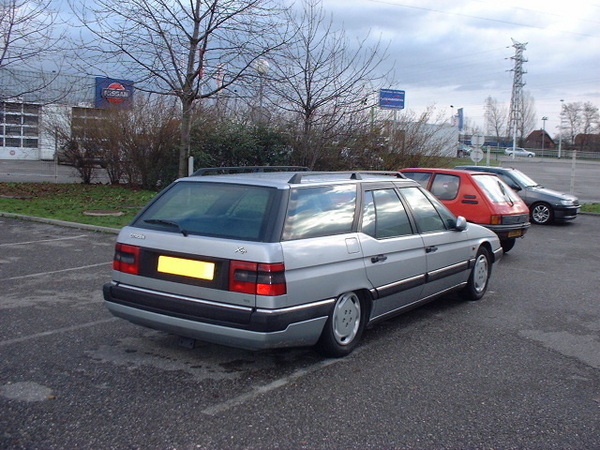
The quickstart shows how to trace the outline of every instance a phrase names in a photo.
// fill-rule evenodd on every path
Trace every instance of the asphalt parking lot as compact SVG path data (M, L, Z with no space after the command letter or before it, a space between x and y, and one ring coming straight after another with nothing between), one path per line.
M462 448L600 449L600 255L600 217L585 215L566 225L534 226L494 268L490 290L481 302L466 303L449 296L369 329L359 349L345 359L324 359L308 348L252 352L199 343L193 350L180 347L176 337L135 326L111 316L103 306L101 285L109 280L115 235L0 217L0 449L147 448L173 449L210 448Z

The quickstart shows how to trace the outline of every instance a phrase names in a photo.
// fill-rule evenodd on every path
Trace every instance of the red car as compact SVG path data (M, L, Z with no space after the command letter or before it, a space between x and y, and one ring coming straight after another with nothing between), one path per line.
M530 226L529 217L529 209L523 201L512 189L497 176L493 174L459 170L432 168L407 168L399 171L404 175L418 182L434 195L456 215L465 217L469 221L484 226L496 233L500 239L504 252L508 252L514 245L517 237L523 237Z

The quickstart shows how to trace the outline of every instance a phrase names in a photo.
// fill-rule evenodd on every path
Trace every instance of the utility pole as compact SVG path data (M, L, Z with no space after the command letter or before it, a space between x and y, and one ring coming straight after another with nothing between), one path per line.
M514 73L509 119L509 129L512 133L513 139L513 159L515 151L517 135L523 124L523 93L522 89L525 84L523 80L523 74L527 73L523 69L523 63L528 61L524 58L523 53L526 47L527 43L520 43L512 39L515 50L515 55L510 58L514 60L514 68L509 71L515 72Z

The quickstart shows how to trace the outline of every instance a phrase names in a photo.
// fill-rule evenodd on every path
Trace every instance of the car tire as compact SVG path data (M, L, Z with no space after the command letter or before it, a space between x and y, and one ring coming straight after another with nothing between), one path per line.
M510 239L506 239L501 241L501 245L504 253L506 253L510 251L514 246L516 242L516 238L512 238Z
M484 247L480 247L477 253L474 266L472 270L466 287L461 292L462 297L467 300L473 301L480 300L486 293L491 272L491 259L489 251Z
M526 155L530 158L534 156L531 154Z
M329 316L317 345L317 350L325 356L332 357L342 357L351 353L358 344L362 336L365 326L367 318L365 304L358 294L354 292L350 292L342 294L338 297Z
M540 202L541 203L536 203L531 207L530 212L531 221L536 224L540 225L544 225L550 223L554 220L554 212L549 204Z

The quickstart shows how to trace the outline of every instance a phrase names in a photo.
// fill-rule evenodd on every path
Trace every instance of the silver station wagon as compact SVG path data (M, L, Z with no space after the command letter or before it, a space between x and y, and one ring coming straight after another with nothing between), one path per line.
M316 345L323 355L337 357L347 355L357 346L366 326L456 290L469 301L482 298L487 289L492 266L502 255L501 243L493 232L455 216L434 197L415 182L396 173L287 171L217 174L208 171L175 181L146 206L117 236L112 281L104 285L105 304L113 314L137 324L179 335L189 342L199 340L249 349Z

